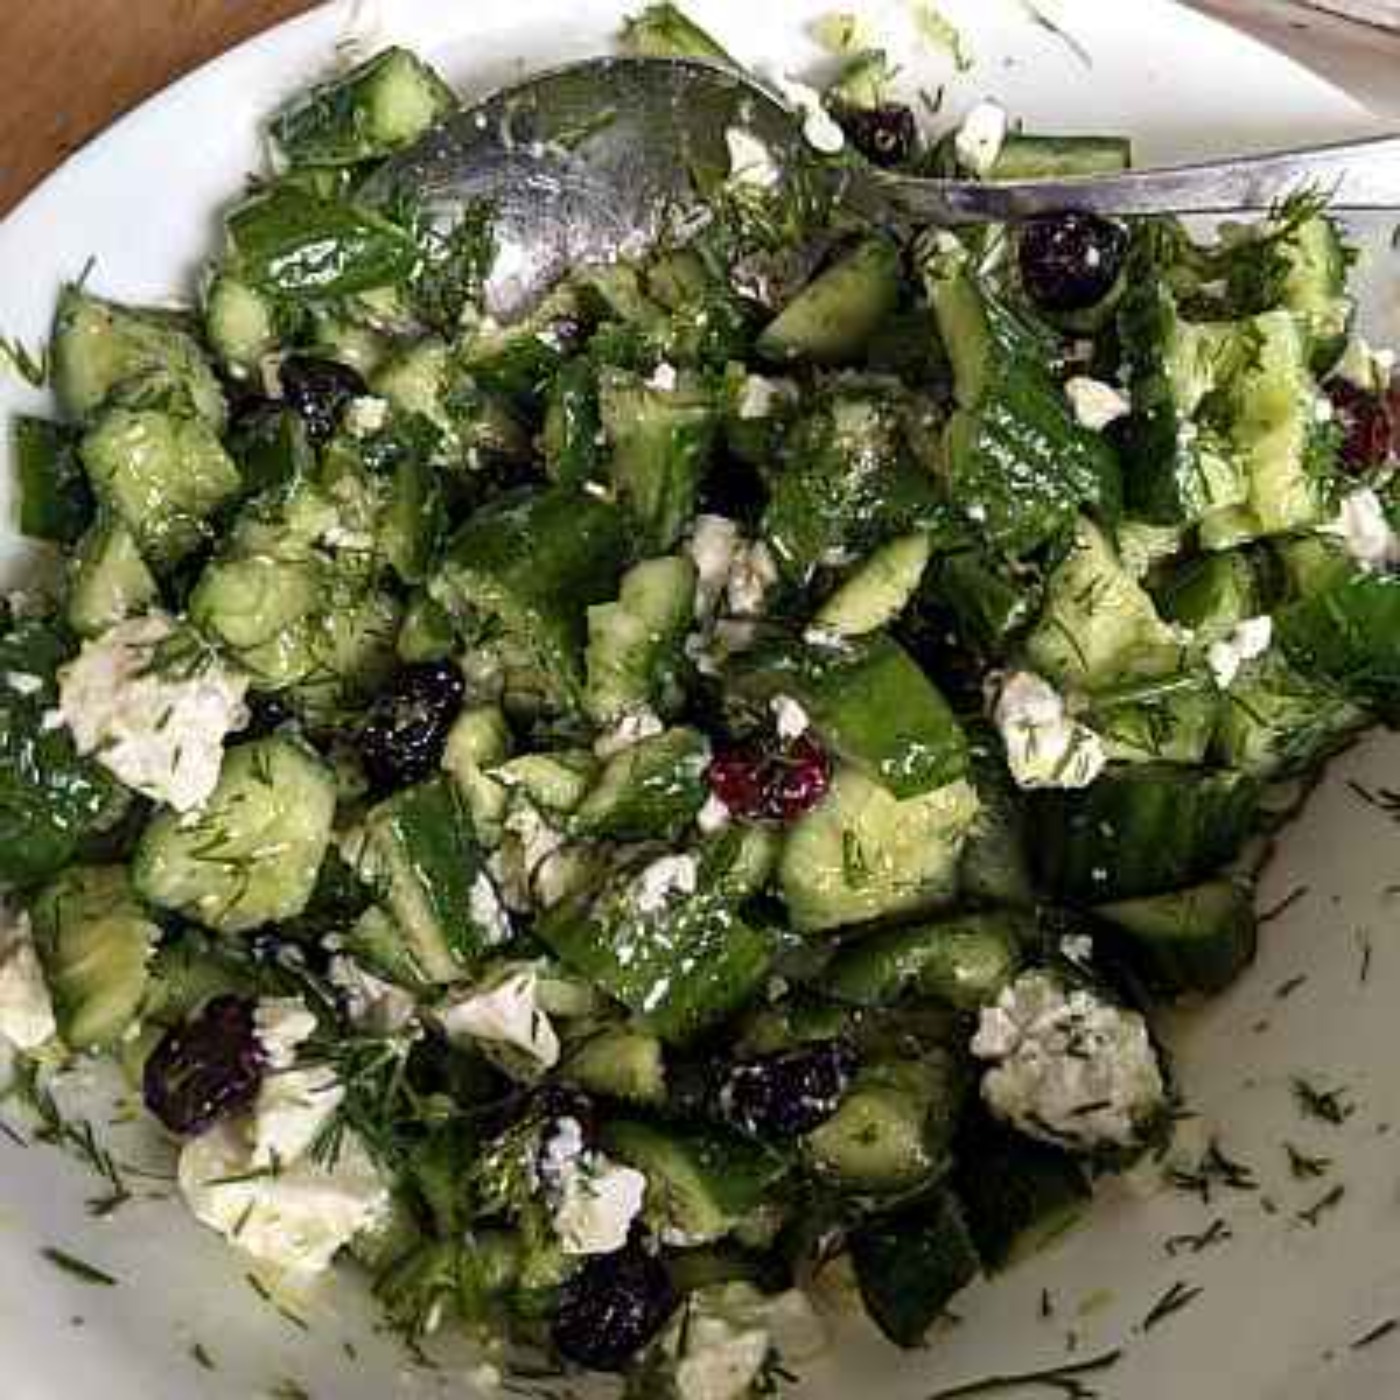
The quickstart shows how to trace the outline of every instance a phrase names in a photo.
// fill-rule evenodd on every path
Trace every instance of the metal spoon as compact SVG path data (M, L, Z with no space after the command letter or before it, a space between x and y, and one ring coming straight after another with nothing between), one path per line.
M366 193L374 200L410 192L433 219L449 225L468 203L486 200L493 206L496 253L486 288L487 309L504 322L525 314L570 268L642 254L662 236L705 216L698 184L723 179L729 170L728 131L738 127L762 141L779 167L811 159L799 116L756 80L732 69L700 60L624 57L590 60L533 76L455 114L377 172ZM948 225L1021 219L1070 209L1116 215L1264 210L1302 187L1328 192L1335 208L1400 209L1400 135L1266 155L1088 178L990 183L900 176L853 160L831 164L839 200L869 217L895 225Z

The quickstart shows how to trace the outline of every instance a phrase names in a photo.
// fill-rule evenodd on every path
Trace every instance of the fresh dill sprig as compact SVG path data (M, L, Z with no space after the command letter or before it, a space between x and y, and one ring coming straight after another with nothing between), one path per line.
M41 1256L56 1267L82 1282L91 1285L105 1287L117 1286L118 1281L115 1277L59 1248L46 1246L40 1250Z
M190 1356L202 1369L212 1372L216 1370L217 1366L211 1354L201 1342L195 1341L189 1349Z
M1344 1088L1323 1091L1301 1075L1292 1078L1292 1091L1299 1110L1306 1116L1337 1127L1346 1122L1355 1112L1355 1105L1350 1102Z
M1254 1191L1258 1189L1258 1182L1252 1167L1227 1156L1216 1138L1212 1138L1194 1169L1174 1168L1168 1174L1168 1181L1178 1189L1199 1195L1204 1203L1209 1203L1215 1184L1234 1191Z
M1290 1142L1285 1141L1283 1145L1288 1159L1291 1174L1295 1180L1303 1180L1316 1179L1324 1175L1331 1169L1332 1159L1321 1156L1315 1156L1303 1153Z
M1201 1286L1189 1285L1182 1281L1176 1281L1152 1307L1138 1326L1140 1332L1147 1333L1164 1321L1188 1306L1204 1292Z
M1360 1350L1380 1340L1400 1328L1400 1318L1393 1317L1384 1320L1374 1326L1351 1342L1350 1346L1352 1350Z
M1339 1183L1333 1187L1323 1196L1311 1206L1297 1212L1295 1218L1300 1224L1304 1224L1311 1228L1317 1227L1323 1214L1336 1208L1345 1196L1345 1186Z
M996 1374L931 1393L925 1400L961 1400L1004 1392L1034 1388L1056 1392L1073 1400L1095 1400L1102 1392L1087 1383L1084 1378L1102 1373L1117 1365L1124 1355L1123 1348L1115 1348L1082 1361L1025 1372Z
M8 368L33 388L42 389L48 383L50 368L50 357L46 347L42 347L36 352L31 351L18 339L0 335L0 369Z
M1169 1237L1165 1243L1165 1250L1168 1256L1173 1257L1184 1251L1197 1254L1212 1246L1226 1242L1233 1238L1233 1233L1226 1221L1217 1217L1204 1231L1196 1234L1181 1234Z

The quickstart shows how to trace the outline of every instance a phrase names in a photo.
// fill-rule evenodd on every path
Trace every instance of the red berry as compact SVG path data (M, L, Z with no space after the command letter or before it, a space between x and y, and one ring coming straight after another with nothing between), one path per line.
M830 762L824 750L809 736L804 734L776 752L765 753L750 749L731 750L714 758L706 774L711 792L737 817L747 820L769 820L787 822L795 820L821 800L830 785Z
M732 751L714 758L709 767L707 777L710 790L732 813L743 819L756 820L766 815L766 779L764 762L756 756L738 751Z
M1397 435L1400 435L1400 419L1395 412L1398 396L1394 386L1386 396L1369 392L1345 379L1333 379L1325 386L1343 436L1339 457L1343 466L1354 471L1367 471L1383 465L1395 448Z
M258 1092L266 1066L266 1054L257 1036L254 1002L237 996L221 994L209 1002L200 1012L170 1028L152 1050L143 1072L143 1097L148 1108L167 1129L178 1135L198 1135L221 1118L249 1107Z
M809 736L803 735L792 742L784 754L778 757L773 765L774 771L769 784L769 809L772 814L785 821L795 820L819 802L829 787L830 765L827 755Z

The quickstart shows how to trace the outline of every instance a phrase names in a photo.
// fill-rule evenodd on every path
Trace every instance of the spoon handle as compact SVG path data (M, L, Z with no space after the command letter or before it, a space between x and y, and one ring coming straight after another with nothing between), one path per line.
M1328 196L1332 207L1355 209L1400 209L1400 136L1386 136L1301 150L1104 176L990 183L959 180L931 180L872 172L873 193L907 221L948 225L1013 220L1072 210L1111 215L1187 214L1269 209L1291 194L1312 189Z

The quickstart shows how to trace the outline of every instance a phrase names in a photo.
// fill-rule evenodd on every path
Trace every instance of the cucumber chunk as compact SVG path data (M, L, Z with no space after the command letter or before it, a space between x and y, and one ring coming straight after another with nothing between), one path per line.
M11 441L19 494L19 527L24 536L70 546L83 534L92 519L94 503L77 450L77 436L70 427L42 418L20 415L12 418Z
M125 867L72 867L40 892L31 910L36 938L53 1001L61 1038L74 1051L115 1048L137 1022L148 992L149 965L160 931L134 893Z
M1226 988L1254 960L1257 944L1257 930L1252 889L1227 880L1216 880L1182 891L1101 905L1093 912L1112 926L1136 969L1154 986L1169 995L1191 992L1216 993Z
M293 166L339 166L380 158L413 142L456 105L452 91L428 65L404 48L390 47L328 82L319 84L282 107L270 120L271 135L286 158Z
M1264 612L1264 600L1259 571L1247 551L1231 550L1192 558L1171 571L1154 593L1162 618L1189 628L1206 640L1228 635L1240 622Z
M728 677L737 694L768 703L784 696L802 706L818 736L830 750L888 788L899 799L912 798L945 786L964 775L969 764L965 736L947 701L901 645L882 635L853 640L840 647L776 644L740 658Z
M562 1079L592 1094L646 1107L659 1107L665 1103L667 1092L664 1051L661 1041L655 1036L626 1027L606 1027L586 1039L567 1055L560 1072Z
M949 900L955 891L959 856L979 807L973 788L963 780L903 802L856 768L841 765L836 771L826 798L789 829L776 877L793 926L802 932L814 932L900 913L917 913Z
M867 1007L890 1005L910 993L937 998L960 1010L975 1010L994 1001L1022 965L1023 951L1035 932L1035 921L1029 915L1008 911L961 915L930 923L873 933L841 951L827 968L822 979L823 991L836 999Z
M1353 698L1378 701L1393 710L1400 690L1400 575L1355 570L1337 578L1320 591L1283 609L1277 617L1278 643L1290 663L1303 675L1327 682Z
M896 307L900 289L900 262L897 250L886 238L868 238L801 289L760 334L756 347L761 357L779 363L802 361L829 366L849 364L859 360L877 329Z
M158 813L146 827L133 862L133 877L137 890L154 904L182 914L219 932L242 932L299 915L309 902L329 842L336 799L333 775L310 750L289 738L273 737L241 745L227 751L219 783L207 803L196 814Z
M820 607L813 620L813 627L838 636L861 636L887 626L899 616L918 589L930 560L932 550L929 534L919 531L893 540L874 551L859 567Z
M210 280L204 299L205 325L210 344L221 361L232 374L246 379L258 372L263 360L276 349L280 338L279 310L268 297L242 280L231 269L223 269Z
M1131 140L1126 137L1095 135L1056 135L1044 133L1012 132L1006 137L986 178L993 181L1027 180L1112 174L1130 168L1132 163Z
M784 1158L742 1138L713 1131L696 1132L623 1119L604 1124L601 1143L609 1155L643 1173L648 1178L647 1209L667 1228L694 1245L709 1242L729 1234L762 1206L770 1189L788 1172Z
M710 758L709 742L700 731L688 728L676 728L640 740L609 759L597 781L575 812L571 829L587 837L615 840L675 840L692 822L708 796L705 774Z
M1032 849L1041 880L1056 895L1098 903L1182 888L1232 860L1252 828L1259 799L1259 784L1244 774L1147 764L1107 770L1091 787L1077 791L1044 790L1031 795L1031 820L1038 837Z
M382 899L402 934L420 979L441 982L456 981L475 968L489 951L508 941L512 930L484 864L466 804L451 781L446 777L403 790L371 810L365 819L364 836L352 860L361 879L382 893Z
M123 620L144 612L160 596L157 582L142 558L131 531L120 521L106 515L97 520L79 544L70 569L65 615L70 626L80 637L95 638Z
M99 500L131 530L143 556L159 567L173 566L212 536L211 516L240 492L242 483L237 469L207 421L151 410L113 408L104 412L82 439L80 453Z
M921 1347L931 1326L946 1310L953 1297L980 1274L980 1260L960 1203L952 1191L940 1190L929 1200L856 1229L849 1242L857 1284L867 1313L889 1340L903 1348Z
M621 46L626 52L648 57L671 58L703 58L734 68L740 67L714 38L688 17L677 5L662 0L658 3L648 4L640 13L625 20L620 31Z
M441 765L454 779L467 802L474 831L483 844L493 846L498 842L508 800L506 788L487 772L505 762L510 753L511 735L503 713L495 705L464 709L449 733Z

